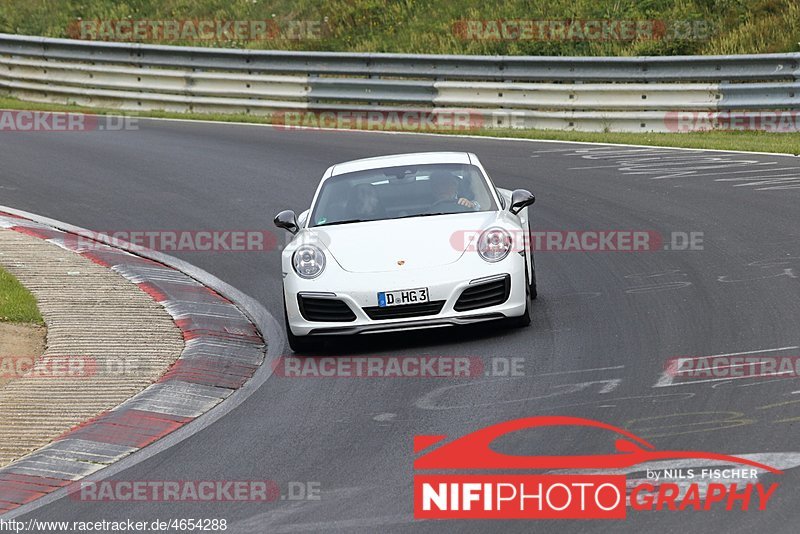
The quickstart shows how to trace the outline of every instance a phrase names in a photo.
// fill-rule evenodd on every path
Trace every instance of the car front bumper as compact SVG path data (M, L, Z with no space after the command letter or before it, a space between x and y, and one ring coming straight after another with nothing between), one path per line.
M444 327L481 322L523 315L527 302L527 294L525 284L525 259L522 254L513 253L500 262L490 263L482 261L461 261L437 268L375 273L352 273L340 270L326 280L325 273L317 279L309 280L301 279L292 272L287 273L284 279L284 291L287 319L291 331L296 336L319 335L349 335ZM439 313L415 317L376 319L370 317L364 308L378 307L378 292L422 288L428 288L430 302L444 301ZM463 291L475 285L498 279L506 275L510 275L510 290L507 299L503 303L466 311L458 311L454 308ZM307 320L301 312L297 294L318 298L335 299L345 303L355 315L355 320L335 322Z

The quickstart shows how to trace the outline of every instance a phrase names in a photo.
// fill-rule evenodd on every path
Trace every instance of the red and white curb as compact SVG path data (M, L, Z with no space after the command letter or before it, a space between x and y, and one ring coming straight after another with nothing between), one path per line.
M108 267L137 285L165 308L181 331L186 344L181 356L158 381L120 405L73 428L48 445L0 469L0 515L35 500L94 473L151 444L189 423L216 406L245 384L264 362L266 347L263 337L251 320L233 302L179 270L106 244L92 243L90 248L80 245L86 241L66 238L69 233L18 215L0 211L0 226L48 241L80 254L98 264Z

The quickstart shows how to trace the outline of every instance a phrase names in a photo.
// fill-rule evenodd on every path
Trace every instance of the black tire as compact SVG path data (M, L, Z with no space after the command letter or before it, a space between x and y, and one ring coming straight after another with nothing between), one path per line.
M319 348L319 341L311 336L297 336L293 334L289 325L285 302L284 303L284 312L285 326L288 343L293 352L298 353L307 353Z
M529 286L529 290L530 300L536 300L538 295L536 273L535 263L535 259L534 250L529 251L531 258L531 280ZM529 221L528 224L528 232L529 236L531 235Z
M507 320L510 326L517 328L527 327L531 324L530 307L530 286L528 278L527 267L525 270L525 286L526 292L525 309L522 315L517 317L512 317Z

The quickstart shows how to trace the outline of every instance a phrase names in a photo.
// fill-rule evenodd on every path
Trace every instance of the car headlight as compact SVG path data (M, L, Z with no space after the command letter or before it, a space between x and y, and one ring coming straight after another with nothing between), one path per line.
M294 252L292 261L295 272L301 277L307 279L311 279L317 277L323 272L326 262L325 256L321 249L313 245L302 245Z
M512 248L512 239L510 234L506 231L500 228L491 228L486 230L480 235L478 243L478 251L481 258L488 262L495 262L500 261L508 256Z

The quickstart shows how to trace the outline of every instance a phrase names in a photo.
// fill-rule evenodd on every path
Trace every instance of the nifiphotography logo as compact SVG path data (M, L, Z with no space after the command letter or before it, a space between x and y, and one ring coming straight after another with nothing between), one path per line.
M416 519L625 519L628 507L637 510L709 511L714 510L764 510L780 484L758 482L758 473L784 474L776 468L744 458L711 452L659 450L643 439L623 429L601 422L583 418L562 416L537 416L500 423L476 431L451 441L444 435L414 436L414 452L422 454L414 461L414 514ZM495 440L512 432L547 427L579 427L609 431L615 439L616 452L610 454L526 456L515 456L497 452L490 447ZM646 466L664 465L664 461L687 462L693 464L708 462L708 468L683 469L679 476L681 484L659 481L660 478L676 478L676 470L653 471ZM625 475L618 472L640 465L647 474L646 482L628 484ZM546 474L506 474L521 470L543 470ZM553 470L584 471L592 474L552 474ZM482 474L441 474L442 471L480 471ZM730 483L708 482L721 478L741 480L746 483Z

